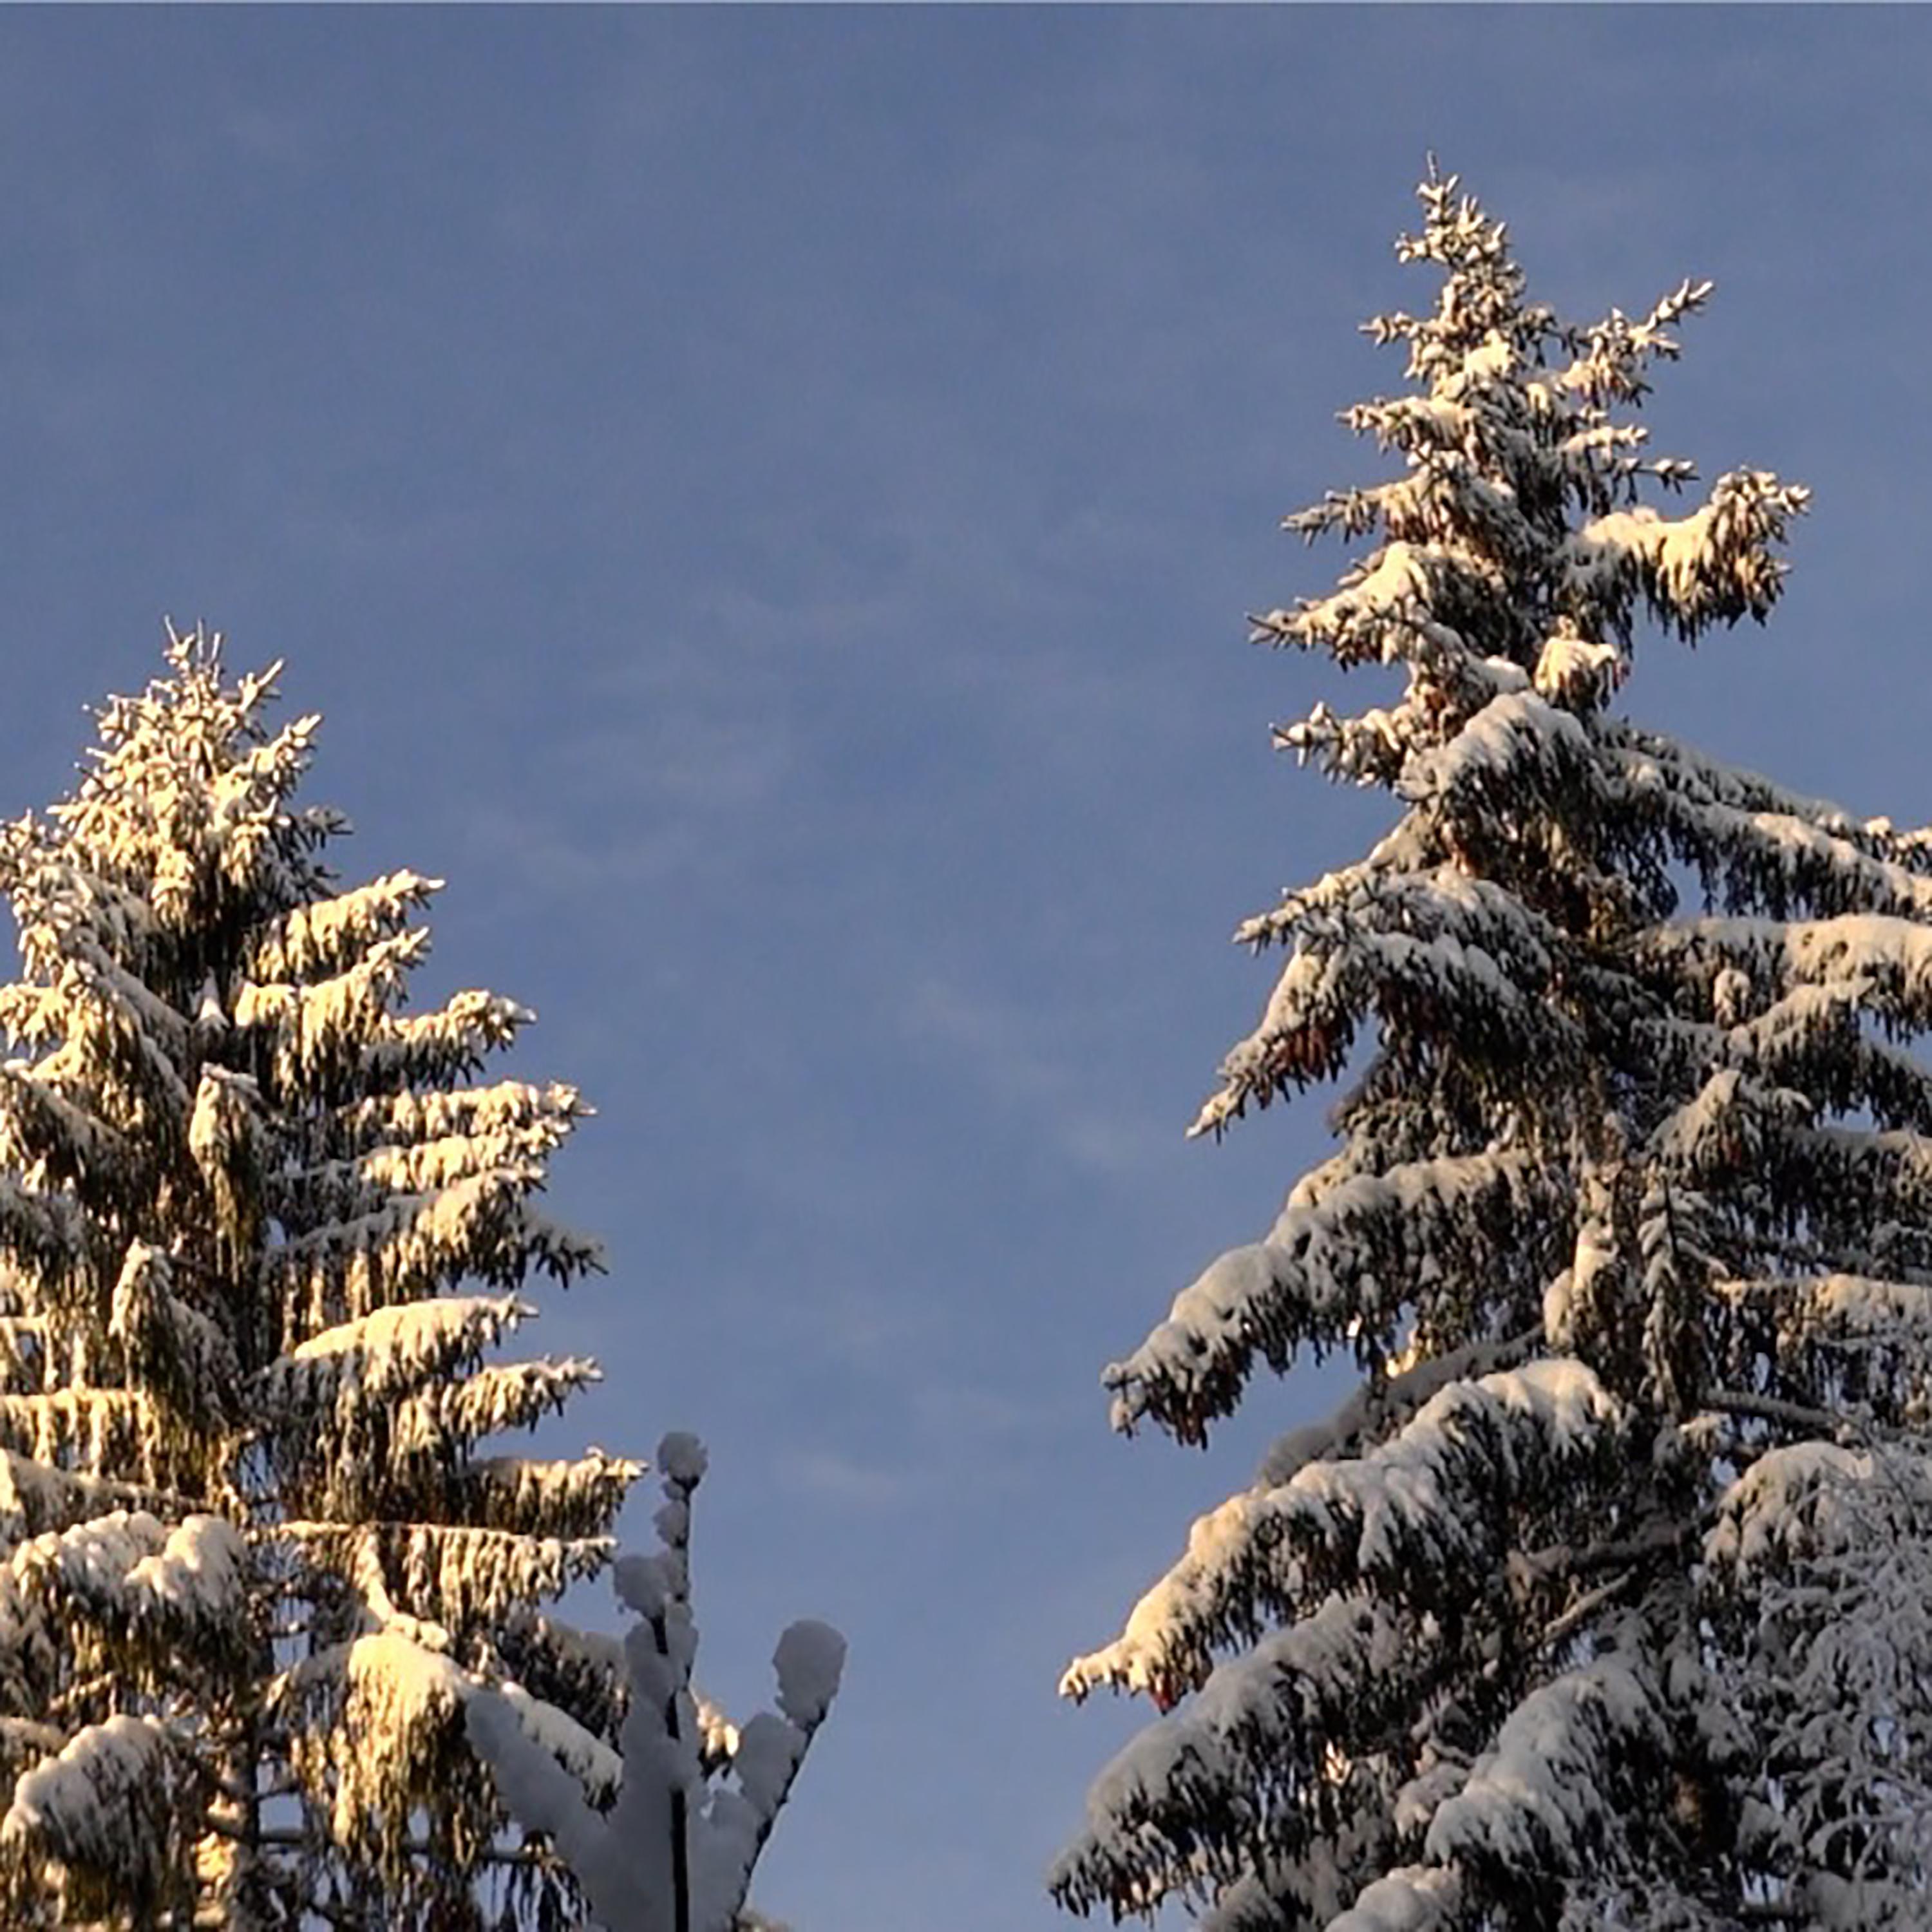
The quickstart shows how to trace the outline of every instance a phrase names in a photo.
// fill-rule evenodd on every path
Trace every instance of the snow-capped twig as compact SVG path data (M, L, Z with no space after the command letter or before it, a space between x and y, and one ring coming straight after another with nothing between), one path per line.
M596 1810L580 1782L526 1728L504 1694L486 1689L470 1696L464 1716L470 1740L492 1770L506 1808L529 1830L544 1834L572 1871L604 1932L733 1932L742 1922L753 1869L838 1688L846 1649L842 1636L824 1623L797 1622L784 1631L774 1654L778 1705L732 1734L719 1772L729 1767L730 1784L712 1784L705 1769L700 1715L691 1680L698 1636L691 1610L688 1550L691 1498L706 1469L704 1450L694 1437L678 1433L665 1437L658 1454L667 1500L655 1518L662 1546L655 1556L623 1558L615 1570L617 1594L638 1618L623 1642L632 1690L621 1736L624 1769L616 1802L607 1814Z

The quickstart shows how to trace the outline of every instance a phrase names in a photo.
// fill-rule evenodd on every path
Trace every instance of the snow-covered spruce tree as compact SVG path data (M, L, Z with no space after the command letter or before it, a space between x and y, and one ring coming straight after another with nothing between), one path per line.
M1330 496L1287 527L1372 541L1333 593L1256 620L1256 638L1401 670L1400 700L1348 717L1321 706L1277 736L1335 778L1392 794L1396 822L1372 850L1244 926L1240 939L1287 956L1258 1028L1232 1050L1194 1131L1208 1134L1352 1064L1357 1077L1332 1116L1340 1150L1298 1180L1270 1232L1216 1260L1108 1381L1119 1429L1150 1423L1192 1444L1239 1404L1258 1366L1352 1350L1361 1384L1330 1420L1282 1436L1246 1489L1203 1518L1114 1642L1072 1664L1062 1688L1144 1691L1163 1712L1104 1772L1050 1884L1065 1906L1122 1914L1181 1900L1211 1932L1474 1932L1932 1924L1932 1076L1908 1049L1932 1022L1932 840L1792 793L1630 721L1615 707L1642 616L1685 640L1772 607L1786 528L1805 495L1760 470L1732 472L1681 518L1639 503L1642 482L1684 485L1689 466L1647 458L1628 412L1708 285L1684 284L1646 315L1574 328L1528 299L1502 227L1431 169L1420 232L1398 249L1441 276L1433 311L1376 320L1371 335L1406 348L1411 392L1356 406L1342 420L1404 461L1394 481Z
M618 1596L638 1619L616 1653L628 1696L619 1754L607 1754L593 1771L546 1747L509 1695L481 1689L469 1700L465 1718L470 1738L493 1768L513 1816L553 1844L572 1871L598 1924L610 1932L783 1932L746 1906L755 1865L838 1688L846 1652L843 1636L825 1624L803 1619L786 1628L773 1655L779 1706L736 1727L693 1688L698 1632L692 1609L689 1548L692 1498L706 1469L706 1455L695 1437L668 1435L657 1452L667 1499L656 1517L662 1546L656 1556L622 1557L614 1571Z
M71 797L0 832L0 872L19 928L25 978L0 990L0 1016L16 1053L0 1072L0 1914L7 1927L448 1928L577 1924L582 1912L571 1882L542 1847L513 1844L464 1729L464 1702L482 1685L513 1695L534 1733L567 1756L608 1756L622 1711L604 1652L542 1614L542 1602L610 1560L610 1525L640 1466L596 1452L560 1462L482 1452L484 1438L536 1422L598 1372L589 1360L503 1361L494 1346L534 1312L516 1292L532 1268L565 1282L598 1264L595 1246L536 1211L548 1161L584 1110L572 1088L475 1078L532 1016L514 1002L475 991L411 1011L406 988L429 943L418 916L437 883L405 871L344 890L323 860L345 823L296 799L317 720L268 726L274 672L224 682L217 638L172 639L163 678L99 713L99 744Z

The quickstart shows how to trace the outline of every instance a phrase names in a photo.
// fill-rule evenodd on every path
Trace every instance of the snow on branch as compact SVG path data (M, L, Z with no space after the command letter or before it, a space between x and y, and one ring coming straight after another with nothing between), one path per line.
M1775 1314L1781 1330L1792 1337L1850 1344L1922 1340L1932 1330L1932 1285L1882 1280L1836 1272L1814 1277L1777 1277L1730 1281L1720 1285L1726 1298L1742 1304L1762 1304Z
M342 1653L312 1659L314 1683L289 1677L276 1703L314 1705L318 1684L340 1702L333 1744L327 1730L314 1730L297 1742L293 1761L316 1797L328 1800L331 1832L338 1843L358 1850L394 1881L406 1870L410 1822L414 1814L450 1792L463 1768L460 1714L473 1690L472 1681L440 1647L443 1633L399 1617L356 1636Z
M1492 1750L1479 1759L1460 1791L1437 1808L1423 1840L1428 1859L1481 1877L1498 1899L1518 1896L1527 1875L1541 1875L1545 1882L1586 1870L1618 1846L1617 1804L1640 1791L1648 1771L1670 1760L1670 1741L1656 1691L1631 1664L1612 1652L1530 1693L1504 1723Z
M1354 940L1399 933L1427 940L1444 939L1511 968L1533 986L1547 981L1564 944L1563 936L1514 894L1451 863L1393 872L1373 862L1328 876L1312 890L1287 896L1279 908L1244 922L1236 932L1237 942L1258 946L1292 940L1312 950L1340 953Z
M465 1499L465 1518L477 1526L532 1534L545 1532L597 1538L605 1538L632 1486L644 1471L641 1462L611 1456L594 1447L578 1458L543 1460L505 1455L470 1460L456 1471L453 1485Z
M125 1138L90 1110L67 1096L46 1076L45 1069L26 1060L10 1060L0 1064L0 1161L10 1172L34 1167L49 1180L67 1185L91 1167L112 1164L127 1157Z
M1804 921L1711 916L1658 926L1645 935L1641 957L1648 964L1666 964L1688 982L1708 989L1726 970L1741 973L1750 986L1779 998L1797 988L1857 984L1860 1006L1896 1025L1922 1029L1932 1025L1932 920L1861 912Z
M36 1265L57 1277L76 1268L82 1258L84 1222L70 1198L64 1193L46 1191L23 1183L9 1173L0 1172L0 1256L22 1264Z
M1867 1932L1914 1932L1924 1921L1925 1876L1932 1863L1932 1721L1924 1696L1932 1666L1932 1467L1922 1439L1857 1449L1814 1440L1768 1450L1728 1489L1706 1541L1702 1610L1741 1646L1723 1688L1754 1725L1766 1778L1745 1808L1755 1861L1782 1881L1794 1919Z
M1474 818L1502 807L1520 814L1526 792L1546 801L1568 796L1588 803L1598 788L1592 743L1584 725L1574 716L1532 691L1493 697L1443 745L1411 758L1395 788L1400 797Z
M1757 1168L1772 1147L1810 1117L1810 1103L1804 1094L1792 1089L1767 1086L1732 1067L1713 1072L1696 1091L1665 1115L1652 1136L1652 1150L1666 1172L1688 1180L1713 1181Z
M506 1080L481 1086L416 1089L362 1095L336 1110L332 1120L339 1134L358 1153L392 1158L396 1151L455 1138L524 1144L523 1136L544 1131L548 1123L581 1118L590 1112L575 1088L558 1082L539 1086L523 1081Z
M533 1696L568 1709L601 1737L614 1740L620 1732L629 1681L622 1641L618 1636L578 1628L526 1605L513 1612L496 1636L495 1646L506 1676L524 1685ZM735 1732L723 1712L701 1696L698 1699L700 1726L707 1740L704 1754L706 1770L716 1769L735 1739Z
M343 1151L304 1165L290 1165L271 1178L267 1199L285 1221L312 1226L320 1221L346 1228L394 1205L399 1197L448 1202L503 1190L527 1194L540 1186L548 1162L588 1110L574 1088L507 1082L489 1088L366 1098L337 1114ZM532 1252L550 1237L542 1218L525 1212L520 1226Z
M1704 1562L1714 1576L1738 1580L1760 1567L1784 1564L1816 1553L1838 1554L1856 1546L1868 1514L1876 1505L1904 1519L1892 1528L1908 1527L1915 1514L1932 1514L1932 1466L1913 1456L1880 1457L1877 1453L1814 1438L1768 1449L1728 1486L1719 1502L1717 1521L1705 1540Z
M1250 621L1255 640L1325 652L1342 665L1433 659L1440 649L1428 620L1433 608L1479 597L1483 586L1474 560L1454 546L1395 540L1385 543L1345 573L1337 589L1330 595L1256 615ZM1433 412L1424 404L1420 412L1391 412L1388 424L1396 441L1425 419L1429 436L1442 433Z
M617 1567L618 1594L638 1618L623 1642L631 1688L622 1734L622 1780L608 1812L598 1809L581 1768L568 1764L554 1739L533 1735L511 1697L484 1690L470 1696L464 1717L471 1743L492 1768L506 1807L528 1829L545 1834L568 1865L604 1932L731 1932L740 1924L754 1867L838 1688L845 1653L843 1638L823 1623L796 1622L782 1634L775 1654L778 1709L762 1714L736 1732L729 1754L729 1780L713 1784L705 1772L704 1730L690 1678L698 1641L689 1599L688 1543L691 1498L704 1472L704 1454L694 1437L670 1435L658 1448L667 1501L656 1517L662 1546L656 1556L626 1558Z
M308 1169L296 1178L298 1187L341 1195L349 1213L357 1211L368 1198L392 1192L430 1194L490 1172L537 1173L566 1140L580 1111L572 1089L554 1089L526 1117L488 1129L370 1148L351 1159Z
M387 1514L426 1481L437 1496L458 1481L458 1462L478 1438L500 1430L530 1426L599 1375L594 1362L578 1359L485 1364L484 1352L535 1312L518 1296L448 1295L388 1307L313 1334L257 1374L249 1391L274 1417L273 1434L285 1454L310 1460L320 1480L311 1508L326 1503L329 1514L349 1510L356 1498L388 1498ZM334 1446L326 1461L315 1453L325 1441Z
M1421 1037L1453 1036L1471 1058L1485 1055L1509 1064L1549 1064L1574 1053L1581 1038L1577 1028L1545 994L1552 972L1552 931L1508 893L1489 884L1439 873L1383 884L1346 915L1306 914L1297 921L1296 944L1255 1030L1224 1058L1221 1088L1205 1102L1190 1134L1221 1133L1247 1108L1340 1072L1361 1022L1372 1013L1384 1024Z
M186 1499L147 1486L113 1481L68 1471L8 1449L0 1449L0 1537L10 1544L66 1529L118 1508L178 1516L194 1512Z
M1196 1520L1184 1555L1138 1602L1115 1642L1072 1661L1060 1678L1060 1696L1079 1700L1100 1687L1148 1692L1164 1711L1208 1675L1217 1646L1252 1636L1273 1617L1292 1616L1310 1584L1310 1569L1298 1552L1336 1540L1335 1510L1310 1505L1340 1469L1378 1470L1390 1488L1410 1489L1409 1501L1422 1508L1420 1487L1400 1473L1405 1460L1444 1458L1456 1439L1482 1436L1462 1400L1438 1408L1438 1398L1470 1387L1469 1376L1484 1376L1485 1394L1519 1403L1542 1377L1517 1384L1492 1374L1507 1358L1524 1354L1543 1339L1540 1327L1504 1342L1480 1342L1363 1388L1326 1422L1293 1430L1272 1447L1253 1487ZM1515 1452L1484 1471L1484 1494L1517 1464ZM1574 1447L1574 1433L1563 1433L1554 1446L1561 1456ZM1532 1430L1556 1420L1556 1410L1534 1417ZM1442 1485L1440 1469L1427 1479L1431 1490ZM1453 1479L1458 1497L1473 1491ZM1393 1429L1396 1442L1378 1443Z
M422 1013L386 1016L361 1051L364 1076L373 1083L393 1085L426 1085L470 1077L479 1070L489 1054L509 1046L520 1030L536 1019L532 1010L513 1000L476 988L454 993L441 1007Z
M0 1445L54 1468L76 1465L87 1472L112 1472L119 1479L151 1486L166 1484L176 1459L162 1426L159 1406L145 1389L67 1385L44 1394L0 1394Z
M1153 1911L1165 1897L1240 1880L1261 1828L1255 1793L1275 1794L1267 1834L1272 1848L1290 1854L1306 1844L1312 1823L1303 1807L1327 1786L1325 1750L1375 1738L1412 1701L1417 1679L1428 1670L1431 1647L1419 1622L1362 1594L1331 1596L1309 1617L1261 1640L1249 1653L1220 1664L1192 1699L1138 1733L1090 1786L1084 1828L1050 1868L1048 1886L1061 1905L1082 1914L1103 1905L1114 1914Z
M507 1679L495 1688L497 1694L513 1709L524 1733L532 1742L548 1753L577 1781L594 1809L604 1810L620 1789L625 1765L621 1754L558 1707L536 1696L519 1682Z
M1821 913L1855 909L1907 914L1923 904L1922 883L1932 870L1932 844L1924 832L1900 832L1888 818L1861 819L1832 802L1797 793L1756 773L1714 760L1682 741L1620 718L1598 721L1598 740L1622 786L1669 831L1688 859L1701 863L1724 846L1750 841L1804 880L1807 892L1843 892L1850 903L1820 905Z
M1371 903L1381 886L1402 882L1412 873L1426 869L1438 859L1424 814L1412 810L1360 861L1326 873L1312 884L1285 894L1278 906L1243 921L1234 930L1234 943L1258 949L1293 939L1305 920L1318 915L1343 915Z
M541 1168L528 1162L474 1174L430 1193L391 1193L378 1208L346 1220L327 1221L269 1250L267 1272L284 1298L287 1326L300 1330L360 1318L385 1306L424 1299L453 1286L468 1274L504 1289L519 1286L534 1265L565 1281L602 1266L602 1248L538 1212L528 1198L541 1184Z
M1505 1151L1404 1163L1379 1174L1352 1174L1307 1196L1298 1188L1265 1240L1226 1253L1176 1298L1168 1316L1132 1355L1104 1371L1115 1428L1126 1432L1147 1416L1186 1442L1204 1440L1208 1423L1232 1411L1259 1353L1280 1372L1304 1342L1321 1348L1350 1342L1372 1359L1387 1352L1402 1305L1427 1300L1435 1285L1455 1270L1478 1270L1493 1285L1497 1300L1538 1304L1569 1241L1570 1190L1562 1177L1525 1152Z
M163 1251L137 1239L129 1244L110 1304L107 1333L136 1373L165 1393L182 1413L215 1423L231 1415L240 1376L233 1346L220 1324L176 1291L172 1259Z
M220 636L171 637L167 658L174 676L156 680L140 696L112 698L98 712L100 744L76 792L50 811L55 842L103 880L140 884L150 902L152 930L175 938L220 925L238 898L279 909L298 902L323 882L309 855L317 842L342 826L334 814L290 808L287 802L307 768L319 718L304 716L271 736L260 715L272 694L274 671L242 676L232 691L221 684Z
M1726 1376L1739 1388L1749 1388L1768 1370L1787 1396L1820 1411L1833 1404L1887 1428L1917 1424L1927 1413L1932 1393L1932 1286L1834 1272L1821 1276L1726 1280L1718 1285L1721 1313L1718 1332Z
M1864 1035L1861 1024L1873 988L1868 979L1855 975L1816 984L1802 984L1697 1043L1706 1055L1756 1072L1768 1084L1831 1094L1837 1107L1862 1103L1882 1116L1880 1123L1932 1129L1932 1073L1907 1050ZM1726 1019L1758 994L1734 969L1718 975L1711 985L1713 1008Z
M442 1296L380 1309L356 1319L314 1333L260 1372L262 1395L279 1411L387 1401L478 1364L488 1348L536 1312L532 1305L513 1295Z
M1256 1634L1271 1618L1294 1616L1330 1590L1365 1582L1379 1594L1403 1598L1419 1576L1438 1605L1445 1577L1479 1593L1500 1569L1496 1539L1525 1503L1581 1500L1588 1486L1570 1486L1615 1438L1619 1406L1580 1363L1546 1360L1469 1378L1486 1359L1526 1348L1540 1330L1510 1344L1480 1345L1360 1391L1330 1423L1298 1432L1271 1451L1263 1480L1195 1521L1185 1554L1137 1604L1120 1639L1068 1666L1060 1693L1079 1700L1098 1686L1149 1691L1165 1708L1208 1676L1216 1646ZM1560 1491L1523 1494L1519 1472L1533 1468L1568 1478ZM1350 1456L1336 1451L1394 1426L1396 1432Z
M410 973L428 953L431 939L428 928L415 928L392 933L372 942L339 972L313 982L245 980L233 996L232 1018L236 1028L262 1040L272 1056L276 1089L284 1096L323 1090L356 1065L370 1036L378 1034L405 994Z
M16 1546L0 1566L0 1677L31 1705L37 1681L43 1696L52 1686L51 1661L62 1648L80 1641L133 1681L160 1665L171 1669L184 1658L214 1668L236 1655L247 1639L244 1546L239 1534L223 1518L194 1514L170 1528L144 1511L116 1510L58 1531L48 1531Z
M530 1427L550 1412L560 1412L573 1394L602 1379L602 1370L591 1358L567 1358L483 1366L467 1376L408 1399L398 1419L398 1432L404 1440L443 1437L466 1448L482 1436L508 1430Z
M1925 854L1894 836L1886 821L1857 822L1834 806L1785 794L1750 775L1718 767L1673 742L1612 723L1602 728L1602 751L1609 767L1603 782L1611 807L1640 826L1652 828L1676 856L1697 870L1707 890L1738 912L1758 912L1779 919L1802 911L1825 918L1850 911L1921 917L1932 911L1932 880L1925 877Z
M373 1556L400 1597L424 1616L434 1615L460 1626L495 1621L518 1605L560 1597L572 1582L594 1576L609 1566L614 1550L610 1538L530 1534L470 1525L424 1522L322 1522L297 1520L278 1526L276 1534L297 1546L310 1562L345 1578L358 1578Z
M402 932L410 916L424 907L444 883L404 868L362 885L298 905L263 926L253 940L245 962L250 977L260 982L310 982L342 972L374 944Z
M1325 1932L1454 1932L1464 1923L1465 1888L1460 1873L1451 1867L1410 1865L1396 1868L1375 1880L1358 1894L1349 1909L1330 1921Z
M1932 1139L1907 1131L1872 1131L1834 1125L1791 1128L1780 1138L1779 1168L1787 1184L1802 1188L1807 1198L1810 1233L1832 1264L1858 1271L1911 1276L1932 1271Z
M1666 519L1648 506L1613 510L1598 517L1570 536L1564 558L1568 592L1579 608L1598 611L1613 628L1628 633L1631 602L1640 596L1654 614L1689 641L1714 622L1734 623L1748 615L1762 622L1776 601L1787 566L1773 551L1786 540L1790 523L1806 511L1810 493L1802 486L1784 484L1770 472L1740 470L1718 478L1706 503L1680 519Z
M102 1912L155 1912L182 1843L193 1836L189 1780L180 1774L167 1727L158 1718L121 1714L77 1731L55 1755L44 1759L14 1782L10 1805L0 1825L0 1848L12 1861L52 1862L58 1890L76 1922Z

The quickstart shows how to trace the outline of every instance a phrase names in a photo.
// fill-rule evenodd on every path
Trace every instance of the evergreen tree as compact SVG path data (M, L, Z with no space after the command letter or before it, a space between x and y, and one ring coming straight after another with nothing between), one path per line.
M1162 1711L1094 1784L1084 1828L1051 1874L1064 1905L1124 1913L1182 1900L1211 1932L1539 1932L1790 1924L1922 1928L1932 1913L1932 1078L1910 1045L1932 1022L1932 840L1792 793L1628 720L1617 707L1641 617L1684 639L1770 611L1802 490L1744 470L1675 518L1637 500L1694 481L1688 464L1649 458L1630 413L1709 285L1684 284L1645 316L1573 327L1528 298L1503 227L1431 167L1420 231L1397 251L1440 274L1432 311L1378 318L1368 332L1406 350L1409 392L1352 408L1342 420L1403 460L1392 481L1331 494L1286 526L1371 542L1332 593L1256 620L1256 639L1401 670L1400 701L1344 716L1321 706L1276 736L1333 778L1391 794L1396 822L1372 850L1242 926L1239 939L1287 956L1258 1028L1232 1050L1193 1131L1217 1136L1246 1112L1351 1069L1332 1156L1300 1178L1268 1234L1214 1261L1136 1352L1107 1371L1115 1424L1199 1444L1264 1364L1349 1350L1362 1379L1338 1414L1280 1438L1248 1487L1204 1516L1112 1643L1072 1664L1062 1689L1143 1691Z
M518 1292L532 1269L566 1282L599 1264L596 1246L537 1211L548 1160L586 1111L572 1088L476 1077L532 1016L480 991L412 1011L406 990L429 944L418 916L438 882L404 871L345 890L324 860L346 823L296 799L317 720L268 726L275 671L224 682L218 640L172 639L164 677L99 713L99 744L70 798L0 834L0 872L18 925L25 978L0 990L0 1017L16 1054L0 1071L0 1917L12 1926L452 1928L578 1924L575 1890L542 1846L508 1843L489 1778L465 1739L466 1702L492 1686L564 1761L611 1762L623 1712L609 1642L574 1634L540 1606L610 1559L609 1528L640 1466L593 1450L566 1461L484 1452L486 1437L532 1424L598 1375L588 1359L502 1360L495 1346L535 1312Z

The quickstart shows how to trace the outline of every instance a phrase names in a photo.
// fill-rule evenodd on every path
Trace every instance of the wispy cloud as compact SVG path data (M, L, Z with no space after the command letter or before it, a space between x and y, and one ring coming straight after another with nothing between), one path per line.
M900 1012L901 1028L914 1052L937 1060L1001 1110L1026 1118L1065 1160L1078 1168L1113 1176L1130 1174L1172 1156L1172 1136L1158 1132L1150 1122L1124 1118L1094 1099L1092 1070L1078 1062L1052 1021L992 995L942 978L928 977L914 986Z
M1064 1404L1057 1400L1022 1399L1001 1388L902 1372L893 1389L890 1425L878 1430L874 1447L851 1440L814 1441L781 1449L773 1456L773 1474L782 1486L838 1508L879 1511L904 1508L920 1501L1008 1495L1037 1478L1042 1442L1065 1421Z
M217 132L241 158L252 164L291 168L304 166L315 159L320 131L312 117L272 106L259 98L236 102L217 118Z
M844 1508L874 1510L896 1507L909 1499L921 1484L903 1466L889 1465L884 1459L862 1460L846 1454L828 1449L781 1450L774 1459L774 1475L781 1486L796 1493Z

